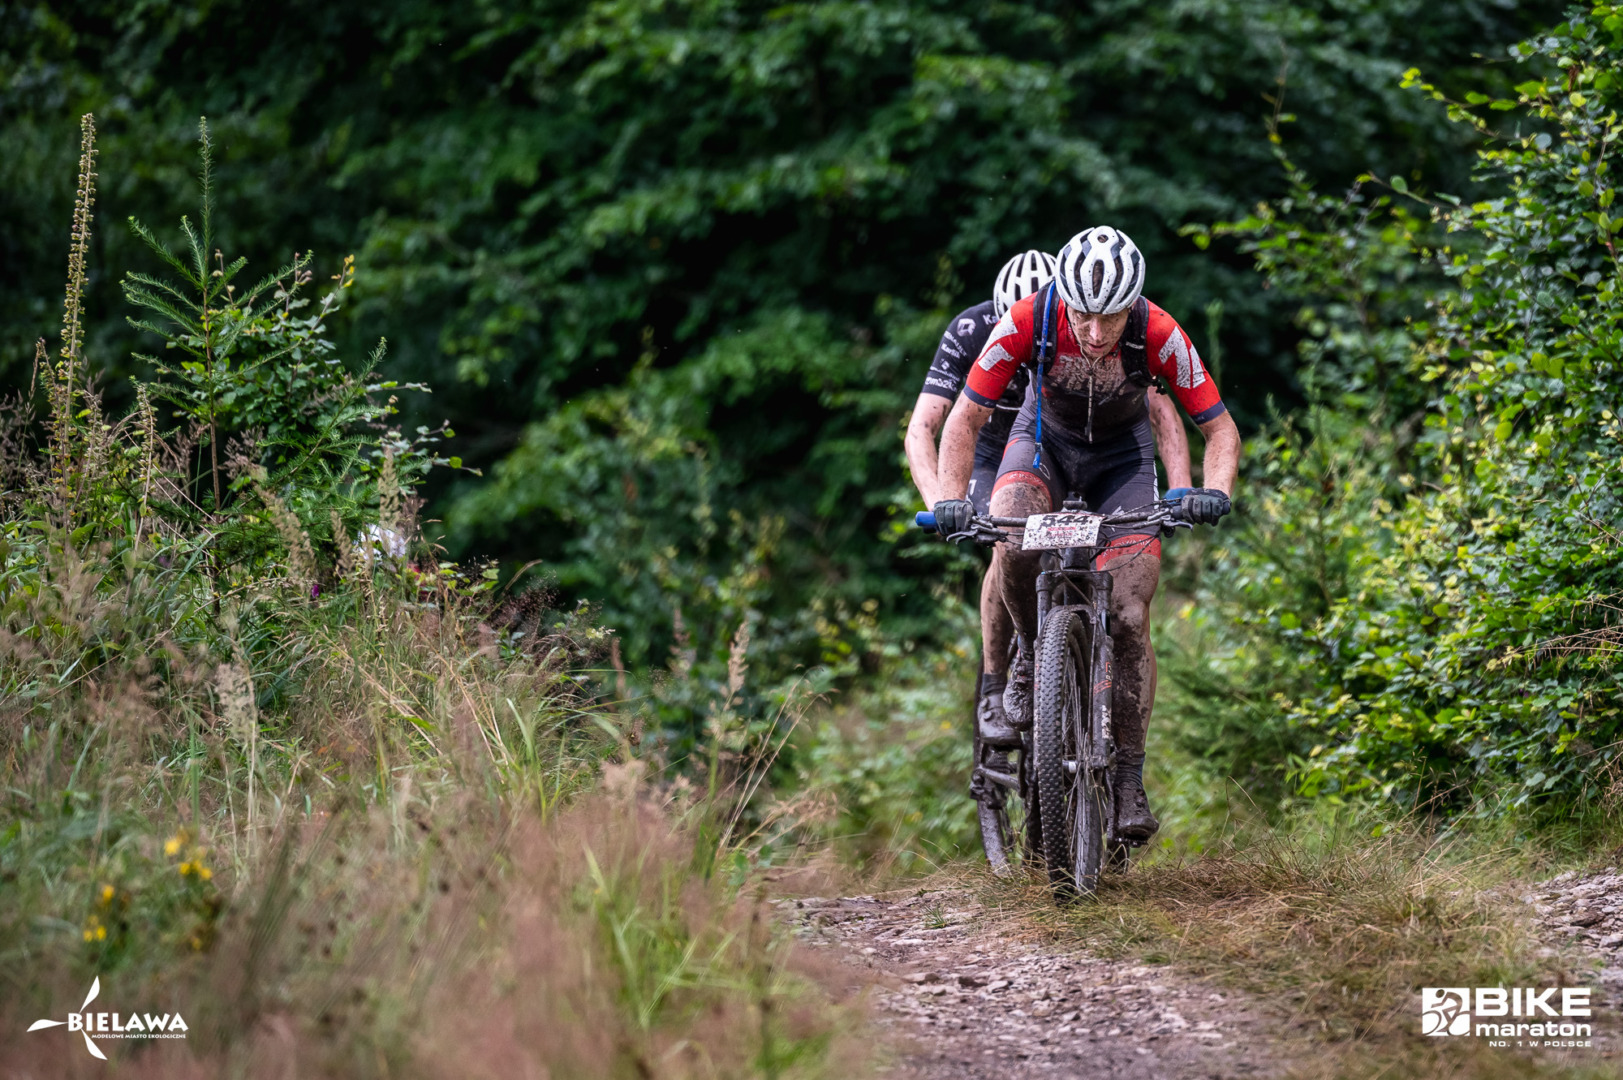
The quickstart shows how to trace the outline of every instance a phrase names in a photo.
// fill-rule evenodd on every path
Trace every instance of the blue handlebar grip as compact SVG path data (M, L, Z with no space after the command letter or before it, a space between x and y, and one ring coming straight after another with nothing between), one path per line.
M938 531L936 520L934 513L930 511L921 511L916 513L915 518L915 525L927 532L933 533Z

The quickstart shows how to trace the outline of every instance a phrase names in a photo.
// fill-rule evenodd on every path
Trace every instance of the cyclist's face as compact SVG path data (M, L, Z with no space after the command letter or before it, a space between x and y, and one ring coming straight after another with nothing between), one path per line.
M1066 309L1072 331L1085 357L1091 360L1099 360L1109 355L1115 348L1123 333L1130 314L1130 308L1113 314L1104 315L1083 313Z

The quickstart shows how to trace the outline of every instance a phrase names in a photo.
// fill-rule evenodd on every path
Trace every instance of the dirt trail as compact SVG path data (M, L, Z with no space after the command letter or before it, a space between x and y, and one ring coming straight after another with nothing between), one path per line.
M968 890L950 889L840 898L810 898L780 902L803 941L844 950L849 962L871 968L878 975L880 1022L897 1030L904 1055L892 1075L947 1080L1036 1076L1120 1078L1221 1078L1263 1076L1275 1070L1277 1023L1232 994L1174 975L1170 970L1089 957L1077 951L1033 942L1014 922L986 910Z

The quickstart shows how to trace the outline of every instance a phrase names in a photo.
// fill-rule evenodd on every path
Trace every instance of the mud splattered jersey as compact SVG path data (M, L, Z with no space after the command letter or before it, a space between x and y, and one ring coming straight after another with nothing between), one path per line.
M1120 346L1105 359L1091 363L1083 356L1060 301L1056 310L1057 332L1055 354L1046 367L1042 388L1045 424L1054 424L1074 433L1091 431L1094 443L1121 433L1144 416L1146 390L1127 379L1120 358ZM1146 356L1150 373L1165 380L1175 397L1197 425L1205 423L1226 411L1215 384L1205 370L1192 341L1172 316L1153 303L1148 303ZM989 334L970 372L964 392L973 401L986 407L1001 399L1017 374L1035 367L1033 322L1036 317L1035 303L1045 294L1039 293L1015 303Z

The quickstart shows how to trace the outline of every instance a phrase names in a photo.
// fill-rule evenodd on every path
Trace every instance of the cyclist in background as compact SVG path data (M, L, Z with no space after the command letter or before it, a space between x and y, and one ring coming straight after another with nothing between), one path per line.
M952 404L964 388L972 364L980 355L993 328L1017 302L1043 288L1054 277L1055 258L1044 252L1029 250L1010 259L998 273L993 297L960 312L946 327L916 401L906 434L905 449L913 480L926 508L945 498L938 476L937 440ZM1006 661L1014 624L1003 602L1000 563L995 557L982 583L980 602L983 654L977 711L981 737L989 746L1018 745L1019 737L1004 711L1003 697L1007 680ZM966 495L977 513L986 514L1012 426L1025 401L1029 370L1020 366L1011 375L974 444L973 465ZM1149 417L1170 488L1187 488L1191 480L1187 437L1176 409L1163 393L1149 396Z
M1188 520L1211 524L1229 512L1241 439L1191 341L1172 316L1140 295L1146 274L1143 256L1127 236L1110 227L1094 227L1077 234L1060 252L1054 284L1012 305L991 332L944 427L934 509L938 530L949 536L966 530L975 506L965 497L975 461L976 440L1016 375L1046 356L1041 378L1014 421L989 505L994 516L1023 517L1059 509L1066 498L1081 497L1091 511L1109 513L1144 506L1157 498L1146 392L1157 378L1164 379L1205 438L1203 488L1174 491ZM1097 565L1111 573L1113 583L1109 622L1115 661L1112 687L1118 834L1126 840L1147 841L1160 827L1147 802L1142 783L1145 741L1155 690L1155 662L1149 636L1149 607L1159 580L1159 536L1110 529ZM1035 582L1041 555L1000 543L992 563L1023 641L1005 696L1005 714L1022 724L1031 722L1032 647L1037 623ZM1035 348L1040 334L1051 344L1042 351Z

